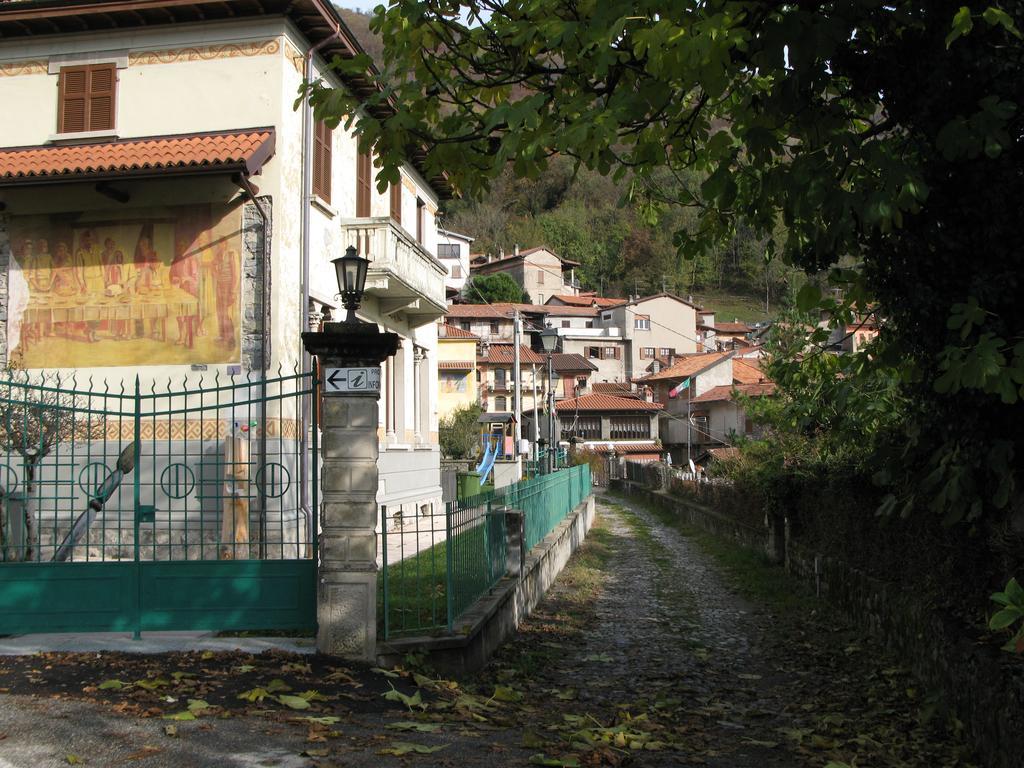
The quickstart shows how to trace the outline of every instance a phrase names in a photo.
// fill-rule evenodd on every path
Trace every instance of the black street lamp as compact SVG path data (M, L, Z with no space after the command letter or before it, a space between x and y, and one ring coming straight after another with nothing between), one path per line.
M555 452L557 448L555 421L555 395L553 385L553 370L552 353L556 350L558 339L558 332L555 328L547 327L540 335L542 346L547 355L548 381L548 413L549 417L548 430L549 434L548 445L548 472L555 472L556 458Z
M360 256L354 246L348 246L344 256L332 260L343 305L347 312L345 323L360 323L355 314L356 310L360 307L364 292L369 260Z

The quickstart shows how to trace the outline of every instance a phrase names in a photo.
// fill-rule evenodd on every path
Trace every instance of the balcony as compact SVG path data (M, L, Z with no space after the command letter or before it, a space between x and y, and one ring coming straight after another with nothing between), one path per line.
M377 298L381 313L388 315L404 314L412 326L422 326L446 314L445 281L448 272L445 266L389 217L343 219L341 223L343 242L353 242L361 254L370 259L366 282L366 294Z

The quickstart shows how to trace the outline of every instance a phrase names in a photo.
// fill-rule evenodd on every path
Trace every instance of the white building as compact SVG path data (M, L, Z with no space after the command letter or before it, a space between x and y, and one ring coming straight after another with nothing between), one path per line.
M447 271L445 286L449 296L454 297L461 293L470 275L470 252L474 237L438 228L438 238L437 255Z
M210 376L303 369L300 334L337 308L337 284L331 261L353 244L372 261L360 316L402 336L399 354L382 367L379 503L394 511L440 503L435 320L444 314L446 268L438 259L435 217L445 182L424 177L414 162L403 167L401 183L381 194L375 185L373 159L341 124L332 130L294 103L303 79L321 77L338 88L365 89L365 81L340 82L325 66L334 57L350 58L361 50L331 4L309 0L227 0L218 3L148 0L143 4L98 0L85 4L27 0L0 6L0 100L7 116L0 126L0 362L18 367L75 370L80 377L166 382L200 369Z

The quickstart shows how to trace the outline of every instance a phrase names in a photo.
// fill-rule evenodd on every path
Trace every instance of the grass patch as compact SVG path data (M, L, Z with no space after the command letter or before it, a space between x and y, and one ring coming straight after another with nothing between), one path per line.
M716 322L731 322L737 319L742 322L752 323L769 319L764 306L763 294L759 296L739 295L721 291L711 290L694 295L695 302L715 311ZM779 306L773 301L772 311L777 313Z

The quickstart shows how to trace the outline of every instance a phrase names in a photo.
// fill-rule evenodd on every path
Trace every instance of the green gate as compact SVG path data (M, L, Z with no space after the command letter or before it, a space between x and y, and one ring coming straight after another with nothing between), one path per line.
M316 622L317 501L316 388L316 372L255 378L215 376L205 380L113 387L50 375L0 381L0 633L185 630L314 630Z

